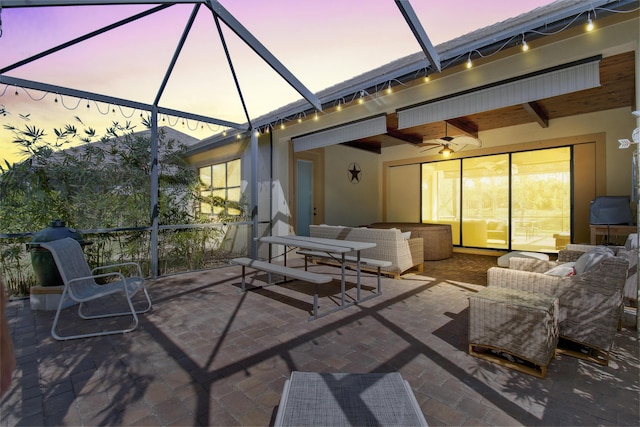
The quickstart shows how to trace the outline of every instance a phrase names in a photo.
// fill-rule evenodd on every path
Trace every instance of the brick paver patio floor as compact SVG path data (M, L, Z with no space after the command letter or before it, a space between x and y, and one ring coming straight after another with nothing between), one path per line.
M54 425L222 425L266 426L273 423L283 384L293 370L331 372L400 372L409 381L429 425L639 425L639 348L634 316L626 315L608 367L561 355L552 360L546 379L540 379L470 356L467 352L468 297L485 284L457 269L447 276L444 262L439 262L437 270L426 263L424 273L399 280L383 279L383 295L308 323L313 288L304 285L274 286L242 294L238 292L240 266L166 277L148 283L154 306L153 311L142 316L140 326L132 333L64 342L54 341L49 334L54 312L32 311L28 300L12 301L8 310L18 361L13 384L1 403L1 426ZM323 294L320 311L334 306L337 299ZM375 286L375 277L366 273L363 278L366 293ZM312 266L313 271L331 272L338 278L339 269L327 266ZM64 321L78 322L71 309L66 311Z

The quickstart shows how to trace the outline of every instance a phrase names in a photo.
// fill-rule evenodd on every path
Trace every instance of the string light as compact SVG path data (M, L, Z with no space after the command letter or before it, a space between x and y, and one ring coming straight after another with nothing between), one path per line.
M476 49L461 54L454 58L449 59L443 62L442 70L454 64L459 64L460 59L467 55L466 68L468 69L473 68L472 56L475 50L480 58L486 58L496 54L507 47L513 46L513 42L519 35L514 35L507 40L490 53L484 53ZM595 29L594 20L596 17L596 9L603 10L613 13L633 13L637 12L638 8L627 11L621 11L600 7L589 9L585 28L589 33ZM365 97L370 95L364 90L360 90L353 93L352 97L349 101L338 100L334 110L338 112L342 111L344 105L348 105L355 101L359 104L365 103ZM554 35L559 33L576 24L575 23L587 10L577 14L561 28L550 32L533 29L526 30L526 33L531 33L546 36ZM117 113L115 107L119 108L121 114L126 118L132 117L135 113L135 109L127 117L121 106L117 105L113 108L107 107L105 112L100 111L100 105L96 103L98 111L103 114L108 114L110 108L113 114ZM385 94L393 94L392 81L390 80L381 87ZM525 33L521 33L521 49L524 53L530 49L525 38ZM60 95L60 102L66 109L73 110L77 109L82 101L80 98L75 108L65 105L64 97ZM429 70L427 66L424 70L423 82L426 83L430 81ZM301 123L306 116L305 112L297 113L297 122ZM167 116L169 126L174 126L181 118L175 117L175 124L172 124L170 116ZM268 124L265 129L267 134L277 122L273 124ZM195 125L194 131L198 129L198 124L202 130L204 125L198 121ZM280 119L280 129L285 129L284 119ZM35 100L28 90L21 88L30 98ZM313 118L315 121L319 120L318 110L316 111ZM17 86L15 86L15 96L19 96L20 94ZM54 103L58 104L58 94L55 94ZM86 109L90 108L89 98L87 100ZM420 70L417 70L415 78L419 76ZM5 85L5 90L10 89L9 85ZM221 133L226 137L226 130ZM184 118L181 125L185 126ZM163 117L161 122L165 122L165 117ZM48 92L40 99L45 98ZM402 82L397 83L407 86ZM211 129L210 123L206 124ZM187 126L191 129L188 121ZM1 9L1 0L0 1L0 11ZM447 150L444 150L444 156ZM4 95L0 92L0 96ZM593 13L593 20L591 15Z

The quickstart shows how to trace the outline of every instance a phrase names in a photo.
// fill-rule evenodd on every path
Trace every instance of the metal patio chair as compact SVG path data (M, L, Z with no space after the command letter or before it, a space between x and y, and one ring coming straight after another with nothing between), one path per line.
M139 264L131 262L98 267L91 270L85 258L80 244L72 238L65 238L59 240L39 243L40 247L50 250L64 284L64 288L60 299L51 330L52 336L58 340L64 340L130 332L136 328L139 322L137 314L148 312L152 305ZM78 303L78 314L83 319L97 319L131 315L133 319L133 325L127 328L109 329L75 335L60 335L57 330L59 318L62 311L71 302ZM119 293L126 299L127 310L120 312L104 312L100 314L86 314L83 310L85 303ZM139 290L143 290L146 301L146 308L135 310L132 299ZM99 285L95 280L101 278L114 278L118 280ZM126 277L122 272L124 268L134 269L136 274ZM111 304L104 304L101 308L111 307ZM106 270L105 273L95 274L101 270Z

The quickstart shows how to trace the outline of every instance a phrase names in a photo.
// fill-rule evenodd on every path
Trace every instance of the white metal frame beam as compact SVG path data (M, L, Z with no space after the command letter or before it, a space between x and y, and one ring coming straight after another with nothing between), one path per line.
M427 58L437 72L441 72L441 66L438 53L431 42L426 33L410 3L409 0L395 0L395 2L420 45Z

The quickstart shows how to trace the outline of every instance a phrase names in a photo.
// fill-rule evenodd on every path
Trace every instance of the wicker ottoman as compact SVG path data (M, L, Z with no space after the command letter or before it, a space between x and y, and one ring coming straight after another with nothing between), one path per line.
M488 360L541 378L545 377L547 368L554 355L558 340L558 299L547 295L491 286L482 290L469 298L469 353L474 356Z

